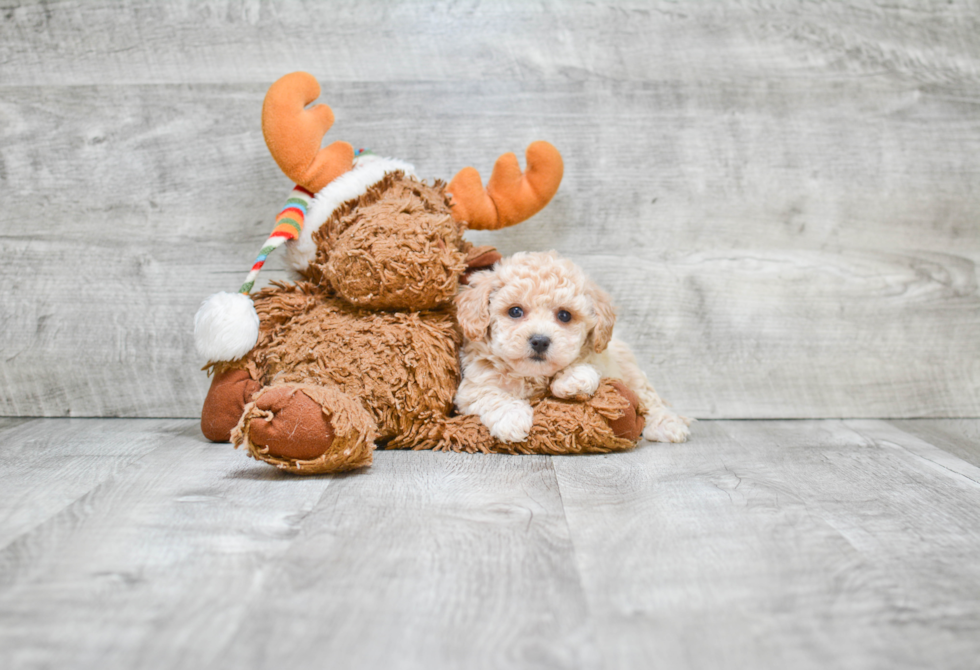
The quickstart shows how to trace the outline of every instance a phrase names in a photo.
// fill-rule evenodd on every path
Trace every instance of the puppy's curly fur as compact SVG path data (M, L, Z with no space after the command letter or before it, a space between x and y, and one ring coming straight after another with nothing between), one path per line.
M454 401L459 413L478 415L492 435L508 443L525 440L532 425L533 413L529 399L548 393L560 398L584 398L594 394L603 376L621 380L637 394L646 425L642 436L649 441L682 442L688 438L690 420L671 411L655 391L627 345L612 337L616 314L609 297L573 263L554 252L520 253L498 262L491 270L472 275L469 285L456 298L457 316L465 338L461 356L462 379Z

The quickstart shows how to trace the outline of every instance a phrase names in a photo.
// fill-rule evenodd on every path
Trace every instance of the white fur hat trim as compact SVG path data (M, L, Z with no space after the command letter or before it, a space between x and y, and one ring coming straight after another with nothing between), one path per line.
M397 171L402 171L408 176L415 177L414 166L401 160L366 153L356 158L353 169L336 178L316 194L306 214L302 231L297 239L286 242L286 261L291 268L297 271L305 271L316 255L316 247L312 240L312 235L330 216L341 204L359 197L388 174Z
M239 359L250 351L258 341L259 321L253 302L248 295L240 293L219 292L206 299L201 305L194 318L194 332L196 348L200 355L210 361L231 361Z

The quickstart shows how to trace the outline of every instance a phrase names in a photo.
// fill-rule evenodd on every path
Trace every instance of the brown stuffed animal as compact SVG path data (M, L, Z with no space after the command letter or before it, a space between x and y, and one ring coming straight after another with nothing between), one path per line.
M526 442L511 444L496 441L475 416L453 416L453 397L459 381L458 349L461 341L452 300L468 273L491 266L501 256L491 247L475 248L462 238L465 228L496 229L522 222L544 207L556 192L564 169L560 154L547 142L534 142L527 150L527 170L522 173L513 153L500 157L485 191L475 169L464 168L449 185L419 181L410 164L365 153L357 155L348 143L337 142L320 149L321 139L334 120L329 106L305 107L319 96L319 85L309 73L293 73L277 81L269 90L263 108L263 128L268 148L285 174L298 183L239 294L216 294L203 303L194 321L198 350L209 359L214 377L202 411L202 430L207 439L244 445L253 457L294 473L337 472L370 465L375 447L516 453L567 453L606 452L633 448L643 427L635 396L619 382L605 380L593 397L585 401L536 398L534 426ZM248 293L268 253L285 242L288 262L305 281L273 284L250 299Z

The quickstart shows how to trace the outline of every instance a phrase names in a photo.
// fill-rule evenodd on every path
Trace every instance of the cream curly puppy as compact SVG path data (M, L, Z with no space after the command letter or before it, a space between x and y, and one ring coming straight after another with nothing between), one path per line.
M655 392L627 344L612 338L615 315L609 296L584 275L578 266L553 251L541 253L522 252L498 262L492 270L475 273L456 299L458 321L463 331L462 380L454 401L460 413L478 415L494 437L507 442L525 441L532 426L533 411L528 399L548 391L559 399L593 395L603 376L620 379L637 394L646 423L642 436L649 441L682 442L688 438L690 420L673 412Z

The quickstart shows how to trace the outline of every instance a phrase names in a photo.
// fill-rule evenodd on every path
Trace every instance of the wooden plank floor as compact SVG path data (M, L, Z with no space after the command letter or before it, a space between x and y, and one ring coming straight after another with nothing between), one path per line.
M350 475L301 479L281 474L223 445L204 443L195 421L179 419L0 419L0 668L150 668L651 668L976 668L980 656L980 420L878 421L706 421L695 424L693 440L685 445L644 445L629 454L567 458L380 452L372 469Z

